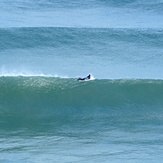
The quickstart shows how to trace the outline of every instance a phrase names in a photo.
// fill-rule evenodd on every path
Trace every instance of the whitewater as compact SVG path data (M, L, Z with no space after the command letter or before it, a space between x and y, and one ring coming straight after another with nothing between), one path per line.
M76 1L72 0L41 0L37 1L27 0L0 0L0 114L0 162L67 162L79 162L84 163L107 162L161 162L163 158L162 154L163 146L163 69L163 0L86 0L80 0ZM94 76L94 80L86 81L76 81L80 77L85 77L90 73Z

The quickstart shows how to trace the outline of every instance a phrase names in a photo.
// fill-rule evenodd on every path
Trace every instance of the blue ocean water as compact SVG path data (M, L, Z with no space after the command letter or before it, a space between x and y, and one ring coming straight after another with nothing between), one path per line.
M161 162L163 158L162 154L163 134L163 63L163 0L77 0L41 0L37 1L27 0L0 0L0 114L0 162L121 162ZM90 73L95 77L95 80L87 81L77 81L77 77L84 77Z

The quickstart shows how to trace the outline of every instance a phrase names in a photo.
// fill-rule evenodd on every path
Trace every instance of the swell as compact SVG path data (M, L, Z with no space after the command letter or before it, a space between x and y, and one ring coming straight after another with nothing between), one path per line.
M2 0L1 3L1 20L0 27L47 27L87 27L120 28L163 28L162 19L163 10L162 9L163 5L162 0L154 0L156 1L148 0L150 1L144 0L121 0L123 1L115 0L80 0L76 1L72 0L65 1L67 0L45 0L37 1L27 0L23 1L13 0L8 1Z
M150 11L158 12L162 13L162 4L163 6L162 0L155 0L154 2L151 0L146 1L136 0L120 0L122 1L116 0L88 0L82 1L80 0L76 2L72 0L48 0L37 1L27 0L22 2L20 1L15 1L17 2L11 0L10 3L7 3L3 0L2 1L2 8L6 10L9 10L14 9L10 7L10 5L14 6L15 9L20 10L42 10L40 11L55 9L66 9L70 8L73 9L78 8L82 9L87 8L108 7L121 8L125 8L140 9Z
M108 46L112 47L116 44L130 44L136 46L147 47L151 47L162 48L163 42L163 29L118 29L86 28L52 28L48 27L40 28L32 28L16 28L0 29L0 34L1 38L0 43L0 50L14 49L18 49L41 48L49 47L58 48L63 48L61 47L72 49L70 48L76 49L80 48L81 50L84 48L86 49L92 47L98 47L101 49Z

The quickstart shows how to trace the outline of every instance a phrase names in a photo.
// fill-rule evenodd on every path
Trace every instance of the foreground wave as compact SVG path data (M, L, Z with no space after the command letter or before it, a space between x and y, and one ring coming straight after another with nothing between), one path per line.
M35 77L18 77L0 77L0 112L1 130L16 129L20 127L30 128L32 131L37 132L40 127L40 132L47 130L54 130L57 128L62 126L73 125L83 126L101 124L108 122L108 118L110 123L117 124L126 122L126 117L130 117L130 120L140 117L140 119L152 120L155 117L159 118L162 111L163 103L163 80L111 80L94 80L85 82L70 78L42 77L39 76Z
M132 104L159 104L163 104L162 98L163 100L163 80L133 80L122 79L120 80L103 80L105 79L84 82L80 82L75 79L50 77L35 77L0 77L0 91L1 107L3 104L13 106L19 105L19 107L40 107L44 106L63 107L83 106L87 107L92 106L114 106Z

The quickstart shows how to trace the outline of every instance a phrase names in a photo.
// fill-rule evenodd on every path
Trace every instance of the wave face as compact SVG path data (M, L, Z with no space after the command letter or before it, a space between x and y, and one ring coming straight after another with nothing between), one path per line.
M120 160L123 155L127 161L126 152L126 147L129 152L131 158L134 157L135 149L132 151L128 146L133 148L138 146L150 151L151 146L157 146L158 151L157 155L157 159L161 160L162 156L162 146L160 146L162 133L163 111L163 80L93 80L84 82L80 82L73 78L63 78L32 76L19 76L7 77L0 77L0 130L1 134L0 138L2 145L0 149L2 162L7 162L11 160L20 161L24 160L33 162L29 156L35 151L34 155L36 160L52 161L57 159L63 162L69 162L77 160L81 161L89 159L91 162L102 161L106 156L103 152L110 153L105 162L109 159L113 160ZM65 160L60 155L63 151L69 157ZM92 148L98 151L99 155L91 151ZM15 152L20 152L19 157L15 157ZM155 159L156 155L152 155L147 158ZM52 153L55 153L55 157L50 158ZM143 158L139 156L136 160L140 160ZM82 153L81 150L86 151L86 153ZM110 147L117 147L115 150ZM41 157L37 157L41 152ZM88 157L94 155L95 158ZM12 155L8 153L12 151ZM8 159L5 155L9 155ZM75 154L76 158L72 158ZM80 152L78 153L78 147ZM68 151L66 146L68 146Z
M141 111L141 114L147 110L150 112L154 109L163 107L163 93L163 80L95 80L91 81L83 82L76 81L76 79L47 77L0 77L0 110L1 108L0 116L1 120L7 118L9 122L14 121L17 125L17 120L24 119L30 123L31 120L40 120L43 125L48 118L49 123L54 120L54 117L58 118L63 116L65 118L66 116L71 117L71 115L88 118L93 112L93 116L101 117L102 116L106 117L108 112L115 112L124 113L129 115L134 112L139 114ZM5 123L3 128L6 128Z
M64 107L69 108L77 106L80 107L86 107L99 106L104 107L119 106L135 105L150 105L163 104L162 98L163 98L163 80L129 80L125 79L117 80L100 80L80 82L81 81L76 81L76 79L48 77L0 77L1 99L1 104L6 103L12 106L19 104L19 102L23 103L27 105L29 104L36 103L34 107L38 104L43 107L44 103L56 107ZM14 100L18 100L20 102Z

